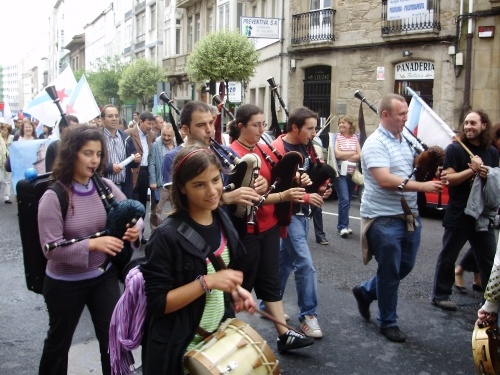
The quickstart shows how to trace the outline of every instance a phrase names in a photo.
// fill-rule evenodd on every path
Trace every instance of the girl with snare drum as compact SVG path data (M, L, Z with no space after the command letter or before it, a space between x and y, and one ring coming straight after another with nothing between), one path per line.
M174 158L171 200L174 211L154 231L146 247L146 263L140 267L144 278L147 308L142 345L143 374L184 374L183 356L187 351L202 341L207 334L216 331L222 321L238 312L245 310L254 313L256 304L251 294L240 286L243 281L243 272L229 268L225 269L225 265L231 267L236 259L244 255L244 249L232 224L227 216L219 207L223 186L221 167L215 155L205 147L186 146Z

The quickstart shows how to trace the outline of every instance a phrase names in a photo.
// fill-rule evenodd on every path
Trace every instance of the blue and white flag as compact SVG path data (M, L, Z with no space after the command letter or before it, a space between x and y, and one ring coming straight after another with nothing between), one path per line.
M77 117L80 123L85 123L93 119L99 115L100 111L89 85L85 75L83 75L73 91L69 100L66 106L66 115L73 115Z
M9 148L9 153L11 162L12 174L12 185L14 189L14 194L16 194L17 181L25 178L25 172L27 169L34 168L39 175L45 173L45 155L47 147L54 140L48 139L44 139L42 140L18 141L12 142Z
M438 146L444 149L450 144L455 136L454 132L414 91L407 87L407 91L413 96L410 103L408 117L406 124L406 127L424 143L428 146Z
M41 123L54 126L57 121L60 120L61 115L56 105L44 89L37 94L37 95L32 101L23 108L23 112L27 112L33 117L37 118ZM68 100L76 87L77 83L71 68L68 66L56 79L49 84L49 86L55 86L58 95L59 101L63 111L65 111Z

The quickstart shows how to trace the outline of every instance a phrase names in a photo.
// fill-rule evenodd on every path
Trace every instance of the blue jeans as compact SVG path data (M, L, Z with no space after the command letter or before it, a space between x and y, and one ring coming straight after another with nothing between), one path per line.
M334 185L338 198L338 219L337 230L339 231L345 228L349 228L349 214L351 198L354 190L355 185L351 179L351 175L343 176L339 175L335 180Z
M317 274L314 267L307 241L307 236L309 228L309 219L305 216L292 215L292 219L288 229L288 237L281 240L280 253L280 285L281 295L283 296L288 278L291 272L294 272L298 303L300 312L298 316L299 322L307 315L312 315L316 316L317 300Z
M414 232L408 232L406 222L400 219L389 217L378 217L368 229L367 236L369 247L378 264L376 276L360 285L364 295L369 301L378 300L379 313L377 319L380 328L385 328L397 325L397 313L398 291L400 280L404 279L413 269L420 242L421 232L421 222L419 217L417 218Z

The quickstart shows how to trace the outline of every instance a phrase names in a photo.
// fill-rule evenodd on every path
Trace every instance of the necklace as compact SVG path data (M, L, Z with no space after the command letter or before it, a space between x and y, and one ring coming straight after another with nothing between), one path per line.
M255 145L253 146L249 146L245 144L238 139L237 142L241 144L242 146L246 148L250 151L253 152L253 151L255 147Z
M86 189L90 188L89 187L89 185L91 181L90 179L86 182L88 183L81 183L77 181L74 181L76 184L81 186L85 188Z

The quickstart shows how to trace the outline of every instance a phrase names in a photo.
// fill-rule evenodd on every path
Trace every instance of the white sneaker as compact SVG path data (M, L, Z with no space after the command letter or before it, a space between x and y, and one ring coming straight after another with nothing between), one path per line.
M347 228L343 228L340 232L340 236L343 238L347 238L347 237L349 233L348 229Z
M317 338L321 338L323 335L317 319L315 316L311 315L312 316L305 316L304 318L301 322L301 328L305 335L310 337Z
M354 231L350 228L347 228L347 231L350 236L353 232Z

